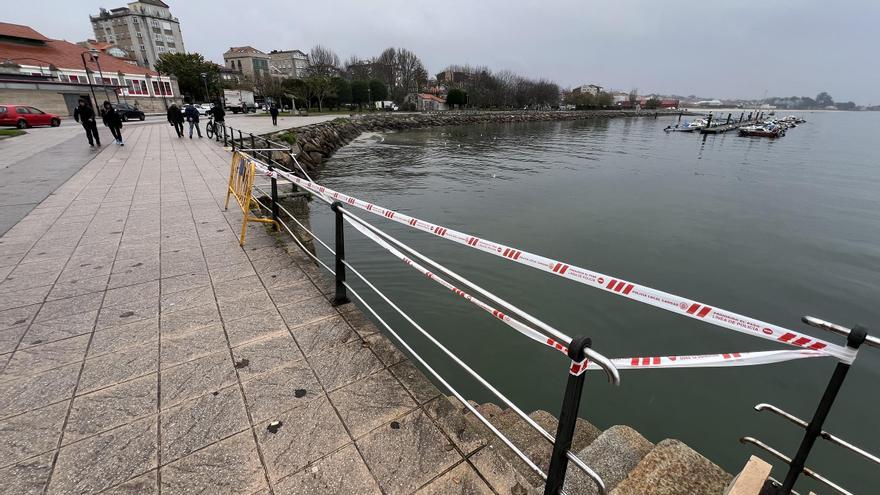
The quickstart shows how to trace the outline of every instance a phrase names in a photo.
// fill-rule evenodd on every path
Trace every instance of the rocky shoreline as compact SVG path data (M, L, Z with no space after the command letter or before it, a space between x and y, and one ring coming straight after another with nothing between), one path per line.
M265 137L272 140L286 143L291 146L291 152L301 164L310 171L315 170L339 149L352 141L365 132L384 132L433 127L504 123L584 120L608 118L655 118L661 115L692 114L676 110L637 111L615 110L602 110L598 111L570 111L444 112L413 114L377 114L335 119L331 121L273 133ZM293 159L285 153L278 153L273 158L293 168Z

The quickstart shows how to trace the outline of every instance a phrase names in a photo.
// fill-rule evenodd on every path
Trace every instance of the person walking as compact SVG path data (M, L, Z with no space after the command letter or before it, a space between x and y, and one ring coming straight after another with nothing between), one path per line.
M199 117L200 115L198 109L190 102L186 107L184 113L187 122L189 122L189 138L192 139L193 135L193 131L194 127L197 132L199 138L203 138L202 137L199 125Z
M277 126L277 120L279 112L278 107L273 103L272 103L269 110L270 115L271 115L273 126Z
M215 129L218 130L222 127L225 128L225 111L223 108L222 102L218 98L214 104L210 111L213 116L214 121L216 126ZM220 132L215 132L216 141L220 142Z
M112 106L108 100L103 103L103 113L102 118L104 125L110 129L110 131L114 138L117 145L124 146L121 133L122 121L121 117Z
M94 147L96 142L98 147L101 147L100 139L95 120L95 112L87 102L85 99L79 98L78 105L73 114L74 119L81 124L86 132L87 137L90 147Z
M184 126L183 128L184 117L183 113L179 107L174 103L168 108L167 113L167 118L169 123L174 127L177 134L180 139L184 136Z

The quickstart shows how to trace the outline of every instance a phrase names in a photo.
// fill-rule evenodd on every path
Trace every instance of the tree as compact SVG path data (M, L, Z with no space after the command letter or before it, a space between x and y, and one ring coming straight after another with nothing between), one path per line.
M311 109L311 92L305 81L300 79L287 79L282 82L282 86L285 94L295 99L300 101L300 109L304 101L307 109ZM294 104L292 107L296 106L294 100Z
M329 49L319 44L314 46L311 50L309 55L311 76L323 76L328 77L335 76L339 72L340 60L336 53Z
M201 98L203 102L210 100L210 94L215 94L219 92L219 67L215 64L206 60L200 53L162 53L156 63L156 70L165 75L173 75L177 78L180 89L183 94ZM205 91L205 84L207 80L209 95ZM202 79L202 73L206 74L206 79Z
M447 104L455 108L456 104L460 109L460 106L465 104L467 100L467 94L463 90L457 89L450 89L447 95Z
M629 93L628 98L628 100L632 107L634 107L636 102L638 101L638 92L637 88L633 88Z
M828 106L833 106L834 102L833 98L826 92L820 92L816 97L815 101L817 106L821 108Z
M363 104L369 102L369 95L370 91L369 82L361 80L351 82L352 103L357 104L360 110L362 108Z
M335 95L335 86L332 78L328 76L313 73L305 80L310 94L310 98L314 98L317 100L319 111L323 111L323 104L325 99Z
M347 80L341 77L334 77L333 82L336 106L338 109L341 105L345 105L351 103L352 97L351 83Z
M655 109L659 108L660 102L660 100L655 97L652 97L646 101L645 108L648 109Z
M387 88L383 82L378 80L373 80L369 81L369 91L371 98L373 102L386 100L388 96L388 92Z

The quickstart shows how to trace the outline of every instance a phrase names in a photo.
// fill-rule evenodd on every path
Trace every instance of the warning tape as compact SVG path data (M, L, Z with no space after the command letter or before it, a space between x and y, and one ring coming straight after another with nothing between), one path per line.
M748 366L768 364L807 358L828 357L827 354L814 350L792 350L788 351L769 351L738 353L652 357L617 358L610 360L619 369L640 369ZM566 346L487 304L481 300L463 291L410 258L365 227L347 217L346 221L366 237L385 249L398 259L455 294L477 306L525 336L567 355L568 351ZM601 369L598 364L586 360L579 362L572 361L570 373L577 376L588 370L596 370Z
M269 171L265 165L256 162L259 170L271 177L283 177L306 189L331 201L339 201L371 213L460 244L608 292L623 297L717 326L757 337L827 354L847 363L852 363L857 354L855 350L787 329L783 327L621 279L517 249L450 229L370 203L306 180L289 173L277 170Z

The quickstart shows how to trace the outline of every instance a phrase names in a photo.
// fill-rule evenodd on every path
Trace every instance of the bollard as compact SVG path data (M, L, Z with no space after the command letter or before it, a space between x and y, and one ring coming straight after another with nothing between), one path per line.
M274 222L274 227L276 231L280 230L278 216L279 218L278 192L277 183L277 179L274 175L271 179L271 210L272 218ZM271 172L275 171L273 165L268 165L268 170Z
M816 440L821 434L823 430L823 425L850 368L850 364L838 362L831 378L812 418L805 430L804 436L796 454L792 459L790 466L782 485L777 492L777 495L790 495L798 478L803 471L808 456ZM847 337L847 347L856 351L867 338L867 330L860 326L855 326Z
M337 201L330 206L335 213L335 296L333 302L334 306L342 305L350 302L347 296L345 285L345 266L343 262L345 254L344 245L344 232L343 228L344 222L343 215L341 210L343 206L341 202Z
M565 391L552 453L544 491L544 495L559 495L564 485L568 462L567 452L570 450L575 429L586 373L575 375L569 371L567 383ZM572 361L579 363L585 359L585 348L591 346L591 340L586 337L574 337L571 342L568 349L568 354Z

